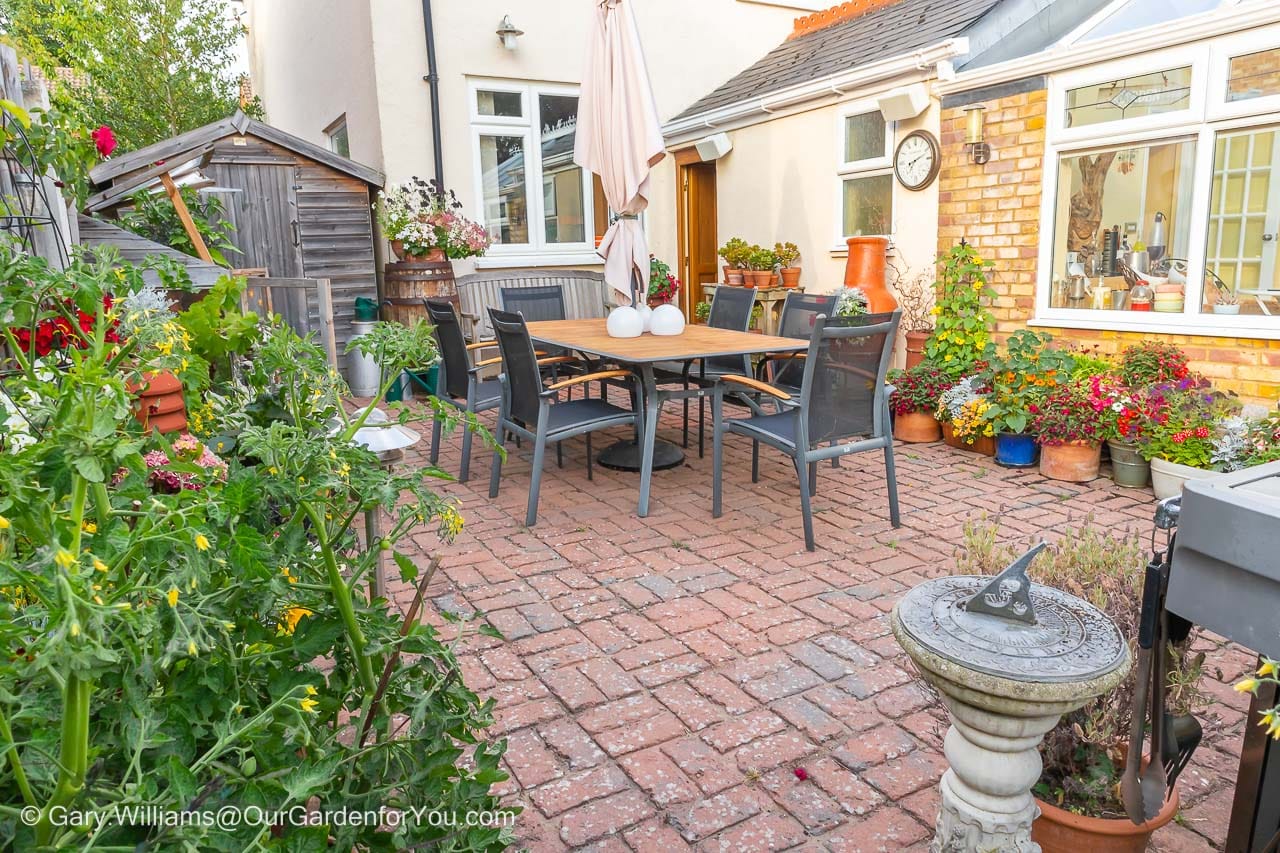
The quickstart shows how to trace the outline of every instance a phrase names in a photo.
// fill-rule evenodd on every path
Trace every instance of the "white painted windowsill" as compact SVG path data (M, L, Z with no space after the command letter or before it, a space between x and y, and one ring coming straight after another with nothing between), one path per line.
M593 251L563 252L493 253L476 258L475 263L476 269L533 268L544 267L597 267L603 265L603 258Z
M1280 317L1272 318L1249 316L1247 320L1270 319L1277 321L1276 326L1261 326L1255 323L1223 322L1212 319L1216 315L1207 315L1197 322L1162 322L1157 320L1134 322L1109 322L1103 318L1056 318L1036 317L1026 322L1028 327L1045 328L1065 328L1070 329L1182 335L1270 340L1280 340Z

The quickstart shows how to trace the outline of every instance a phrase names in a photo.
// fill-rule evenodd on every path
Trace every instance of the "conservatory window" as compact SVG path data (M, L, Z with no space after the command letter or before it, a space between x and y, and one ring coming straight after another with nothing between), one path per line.
M1206 283L1201 311L1223 313L1223 305L1237 304L1232 313L1269 313L1280 296L1280 269L1277 264L1277 232L1280 225L1280 165L1277 161L1280 150L1280 130L1270 128L1218 134L1215 142L1213 174L1207 235Z
M1229 61L1226 100L1232 102L1280 94L1280 47L1270 49L1233 57Z
M1223 5L1226 0L1131 0L1110 14L1081 37L1081 41L1091 41L1177 20L1186 17L1211 11Z
M1134 307L1125 301L1128 290L1126 270L1152 274L1176 262L1184 265L1189 253L1196 143L1191 138L1062 155L1059 159L1050 308L1123 310ZM1147 309L1181 313L1183 305L1162 296L1160 303L1149 297Z
M1185 66L1072 89L1066 92L1066 127L1078 127L1182 110L1189 108L1193 68Z
M579 99L576 87L505 82L476 81L472 83L471 107L476 186L481 220L493 243L490 254L577 253L579 263L591 248L588 235L595 222L592 187L586 172L572 161Z

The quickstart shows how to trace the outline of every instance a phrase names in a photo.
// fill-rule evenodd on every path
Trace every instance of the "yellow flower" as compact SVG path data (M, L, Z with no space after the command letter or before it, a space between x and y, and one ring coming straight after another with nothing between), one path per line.
M94 557L92 564L94 569L99 572L108 572L108 566L98 558Z
M80 627L78 622L73 622L70 628L69 632L71 637L78 637L81 631Z
M96 533L98 529L96 523L87 521L82 523L82 529L86 532L92 534Z
M318 695L318 690L314 686L310 685L305 685L305 691L308 696L313 696Z
M1275 676L1277 673L1277 662L1269 659L1264 658L1262 663L1257 672L1258 676L1262 677Z
M77 563L75 555L64 549L59 549L55 555L54 559L56 564L63 569L68 569Z
M187 649L189 655L193 657L198 656L198 647L194 641L189 641Z
M172 586L167 593L167 600L171 608L175 608L179 598L180 592L176 586Z
M1255 678L1246 678L1234 685L1234 690L1240 692L1246 692L1253 693L1261 683Z
M123 602L115 605L118 609L123 610L132 610L132 605L128 602Z
M286 610L283 616L284 621L280 626L280 630L287 635L292 635L296 629L297 625L303 617L313 615L309 609L295 606Z
M300 706L302 710L307 713L315 713L318 706L318 701L309 698L300 700Z
M103 605L105 603L99 595L94 595L93 598L94 602L99 605Z
M11 523L5 516L0 516L0 530L5 530L11 528Z
M195 538L195 544L200 551L205 551L209 549L210 543L207 537L202 534L197 534Z

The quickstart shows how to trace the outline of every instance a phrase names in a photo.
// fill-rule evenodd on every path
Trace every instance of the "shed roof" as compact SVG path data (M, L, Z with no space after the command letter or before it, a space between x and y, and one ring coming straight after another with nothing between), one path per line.
M377 187L384 186L385 176L380 171L345 157L267 124L253 119L238 110L232 116L105 161L94 167L88 174L94 186L100 187L138 170L150 167L160 161L186 161L208 149L211 143L228 136L257 136Z
M959 34L1002 0L900 0L850 17L837 18L834 23L811 31L801 30L758 61L681 112L675 119L685 118L796 85L817 80L864 65L930 46Z
M229 271L224 268L147 239L108 222L78 213L77 221L81 243L91 248L110 246L118 251L122 260L132 264L139 264L148 256L160 255L174 260L184 266L194 285L198 287L209 287ZM143 274L146 280L153 282L159 279L153 271L148 271Z

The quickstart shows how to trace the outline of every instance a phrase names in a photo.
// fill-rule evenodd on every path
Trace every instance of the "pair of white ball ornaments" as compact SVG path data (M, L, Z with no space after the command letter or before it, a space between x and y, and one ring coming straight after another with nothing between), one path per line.
M641 303L638 307L623 306L613 309L609 314L607 320L607 332L611 337L626 338L637 337L646 332L660 336L673 336L681 334L685 327L685 318L681 311L673 304L663 304L653 309Z

